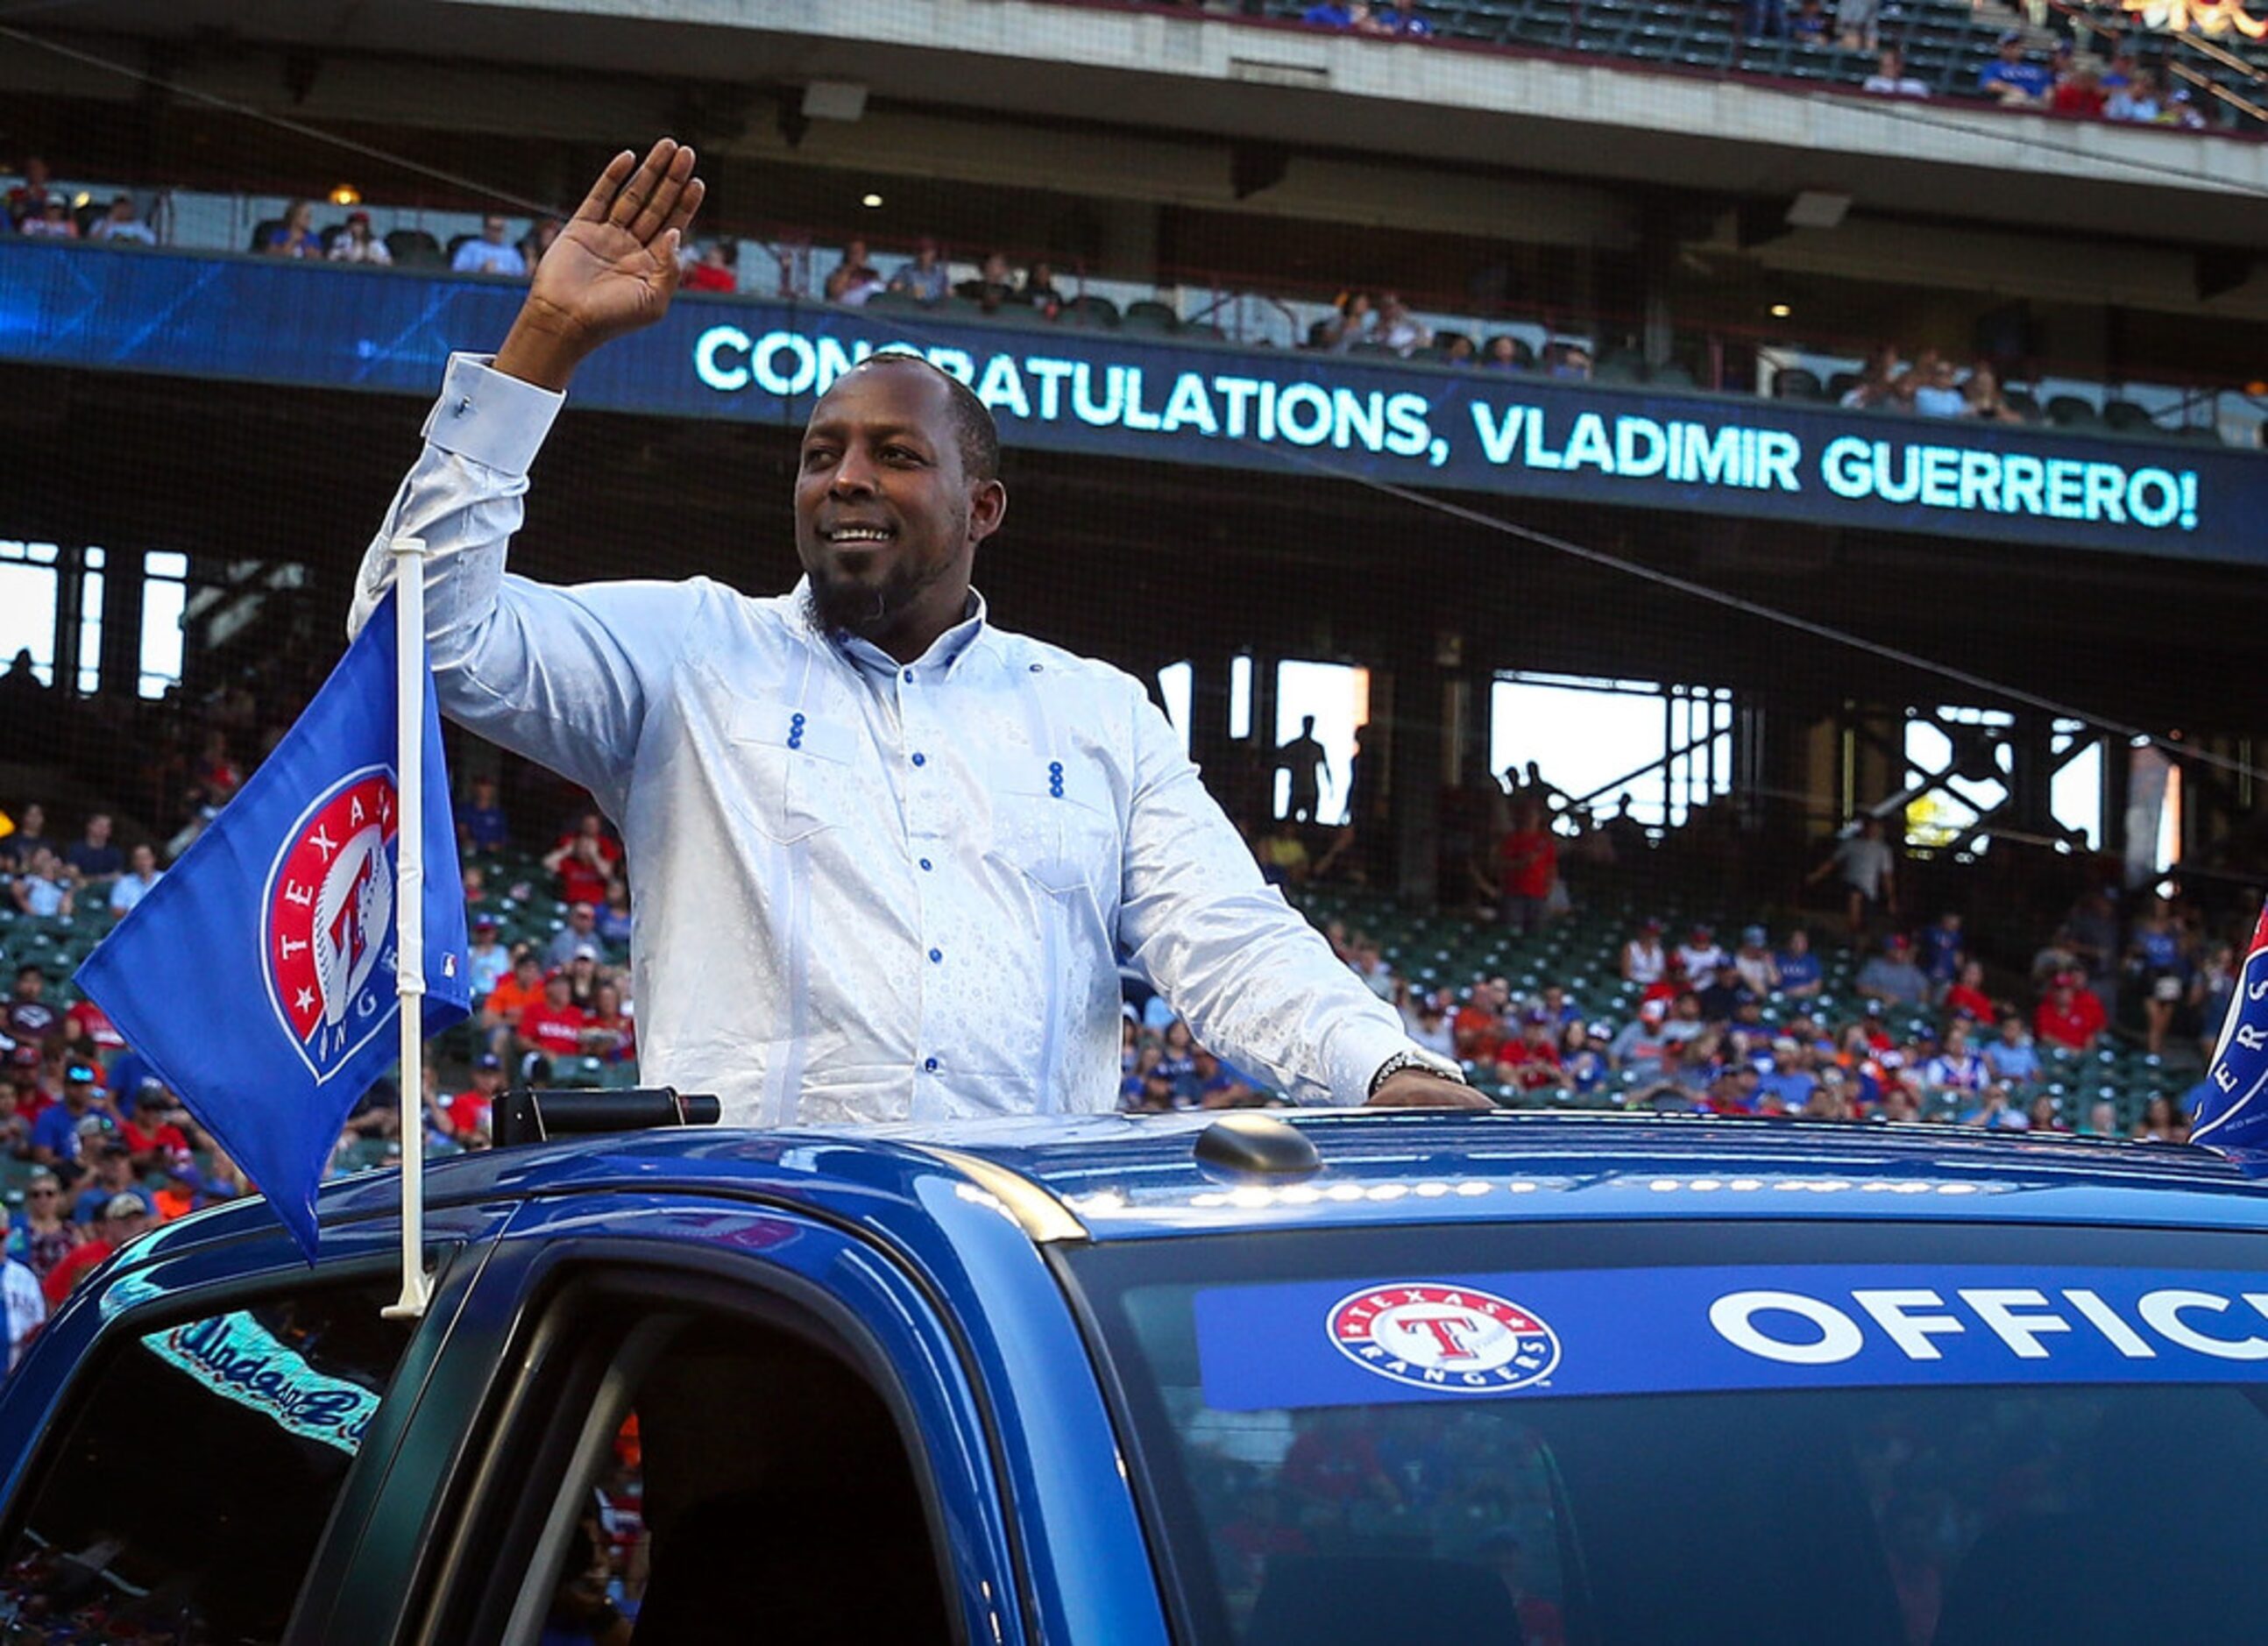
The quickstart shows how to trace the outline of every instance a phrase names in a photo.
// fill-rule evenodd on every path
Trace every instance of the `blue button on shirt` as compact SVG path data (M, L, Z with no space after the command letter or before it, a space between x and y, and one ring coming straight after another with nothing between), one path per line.
M637 917L631 946L644 1077L721 1097L727 1123L776 1125L1108 1110L1116 1103L1121 956L1176 1006L1204 1043L1307 1102L1359 1102L1385 1059L1410 1046L1396 1014L1366 989L1270 886L1140 684L1117 669L992 627L974 594L967 618L908 667L866 642L816 627L802 594L753 599L710 579L547 586L505 572L530 463L563 398L460 355L450 364L442 406L361 572L350 625L358 631L392 577L391 543L404 534L425 545L430 649L439 706L459 722L583 784L622 830Z

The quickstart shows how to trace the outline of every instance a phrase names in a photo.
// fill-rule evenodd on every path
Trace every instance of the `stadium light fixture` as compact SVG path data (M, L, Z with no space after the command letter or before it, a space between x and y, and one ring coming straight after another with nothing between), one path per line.
M363 199L358 188L350 183L342 182L332 188L328 196L330 203L339 206L350 206L359 204Z
M807 119L854 122L863 118L869 90L864 84L840 80L814 80L805 87L800 113Z
M884 197L880 193L869 192L862 196L861 204L867 209L879 209L885 204Z
M1791 306L1784 302L1777 302L1769 306L1768 313L1772 318L1784 320L1791 317L1793 312Z
M1797 194L1786 210L1785 219L1789 227L1832 229L1840 225L1852 203L1852 196L1830 191L1803 190Z

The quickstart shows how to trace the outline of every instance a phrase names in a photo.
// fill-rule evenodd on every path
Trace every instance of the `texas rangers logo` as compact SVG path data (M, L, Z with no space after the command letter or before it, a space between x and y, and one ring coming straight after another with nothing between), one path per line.
M393 771L374 765L344 776L304 812L286 836L271 867L263 903L262 960L271 1004L288 1037L319 1082L328 1079L342 1062L390 1021L397 996L392 986L372 987L373 972L394 963L394 842L399 830Z
M1442 1392L1495 1393L1527 1387L1550 1377L1561 1354L1557 1336L1541 1318L1506 1298L1476 1288L1426 1283L1399 1283L1364 1289L1343 1299L1329 1312L1327 1330L1340 1352L1367 1371L1404 1384Z

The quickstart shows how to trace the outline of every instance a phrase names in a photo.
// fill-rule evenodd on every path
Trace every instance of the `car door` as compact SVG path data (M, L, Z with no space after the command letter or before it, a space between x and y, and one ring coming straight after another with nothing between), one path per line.
M327 1229L321 1262L311 1269L280 1231L200 1246L163 1244L103 1270L41 1335L1 1400L0 1640L291 1639L337 1548L358 1542L371 1482L383 1476L505 1208L469 1207L438 1211L429 1222L435 1293L422 1321L387 1319L381 1311L399 1295L398 1236L388 1221Z
M589 1192L524 1206L469 1296L353 1560L307 1640L476 1642L747 1641L1017 1643L1030 1637L1015 1578L1014 1541L982 1407L946 1324L920 1286L879 1247L818 1217L721 1196Z

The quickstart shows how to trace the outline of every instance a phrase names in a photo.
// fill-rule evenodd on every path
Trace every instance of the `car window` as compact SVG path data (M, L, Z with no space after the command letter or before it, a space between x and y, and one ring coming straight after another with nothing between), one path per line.
M9 1531L0 1569L0 1640L272 1642L281 1638L337 1495L410 1336L409 1324L380 1318L393 1288L360 1283L304 1290L122 1335L77 1379Z
M551 1458L543 1478L508 1477L509 1503L490 1504L482 1546L505 1550L494 1569L517 1574L511 1593L492 1596L486 1618L451 1625L465 1638L532 1646L622 1646L740 1638L742 1627L806 1646L887 1641L917 1646L954 1641L925 1495L890 1409L863 1373L814 1340L767 1322L657 1306L640 1319L615 1303L604 1321L603 1369L528 1402L519 1426L546 1431L552 1443L526 1446L526 1456Z
M2247 1552L2268 1537L2268 1289L2251 1239L2127 1231L1824 1228L1332 1234L1242 1242L1188 1240L1061 1254L1095 1314L1192 1639L1230 1646L1331 1646L1370 1638L1377 1596L1422 1595L1432 1627L1465 1638L1620 1646L1675 1639L1830 1640L1861 1646L1975 1646L2014 1640L2212 1639L2268 1605L2268 1574Z

